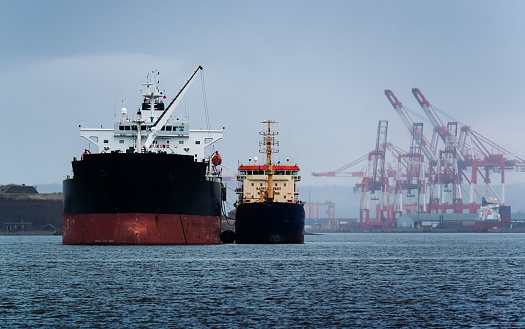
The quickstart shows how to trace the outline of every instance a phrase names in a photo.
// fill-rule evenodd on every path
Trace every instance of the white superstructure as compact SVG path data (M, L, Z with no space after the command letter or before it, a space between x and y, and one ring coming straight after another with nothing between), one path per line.
M199 67L176 96L165 109L163 100L167 97L158 89L158 71L153 71L148 74L148 81L143 84L147 89L142 92L144 99L141 109L132 117L128 114L126 108L122 109L119 117L115 120L113 129L80 127L81 136L98 147L98 153L119 152L137 153L146 152L162 152L187 155L192 155L196 161L202 161L205 157L205 149L223 137L223 130L189 130L189 120L185 118L177 118L172 116L174 110L202 67Z
M497 199L491 199L487 200L484 198L482 198L482 204L479 211L479 215L477 220L484 221L499 221L501 220L501 216L499 212L499 209L500 205Z

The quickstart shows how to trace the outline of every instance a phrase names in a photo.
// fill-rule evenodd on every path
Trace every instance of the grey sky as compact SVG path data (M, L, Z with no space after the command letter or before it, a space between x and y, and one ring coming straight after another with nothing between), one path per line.
M0 3L0 94L3 100L0 135L4 141L0 158L0 183L57 183L70 172L70 159L80 155L87 144L79 135L78 124L86 122L92 127L111 127L114 113L123 105L131 111L141 105L140 89L148 71L160 70L161 86L172 98L199 64L203 66L211 125L226 126L225 137L216 146L223 156L225 166L234 171L238 162L257 155L260 121L267 119L279 121L281 158L292 157L302 168L303 184L316 184L331 180L311 177L309 173L333 170L365 154L374 147L378 120L389 120L389 141L404 149L408 149L409 135L382 92L391 88L405 106L422 114L410 90L418 86L430 102L499 144L524 157L522 96L525 86L525 1L120 1L4 1ZM191 128L205 128L202 93L199 78L175 113L191 112ZM426 136L430 135L431 127L425 124Z

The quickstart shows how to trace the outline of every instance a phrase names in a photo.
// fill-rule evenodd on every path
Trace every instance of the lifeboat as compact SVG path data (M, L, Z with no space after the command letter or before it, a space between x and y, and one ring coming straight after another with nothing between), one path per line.
M213 165L215 166L219 166L222 162L222 159L219 153L217 152L215 152L212 156L211 160Z

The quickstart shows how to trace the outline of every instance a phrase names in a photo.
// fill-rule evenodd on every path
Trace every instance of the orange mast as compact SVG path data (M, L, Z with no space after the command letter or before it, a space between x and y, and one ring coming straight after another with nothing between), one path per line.
M272 153L278 153L278 148L272 148L273 145L278 145L278 141L276 141L274 136L275 136L279 133L271 130L271 124L276 122L268 120L260 123L267 123L268 127L266 131L259 132L263 136L263 140L264 141L260 142L260 146L264 146L264 148L260 149L260 153L266 153L267 157L267 174L268 180L267 197L265 201L272 202L274 197L273 180L273 173L274 175L272 160Z

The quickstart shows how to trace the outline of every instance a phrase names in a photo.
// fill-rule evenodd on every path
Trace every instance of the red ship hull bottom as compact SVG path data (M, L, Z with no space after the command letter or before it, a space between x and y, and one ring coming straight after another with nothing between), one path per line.
M171 214L125 213L113 214L63 214L63 231L62 244L117 245L203 245L220 243L220 216L206 216Z

